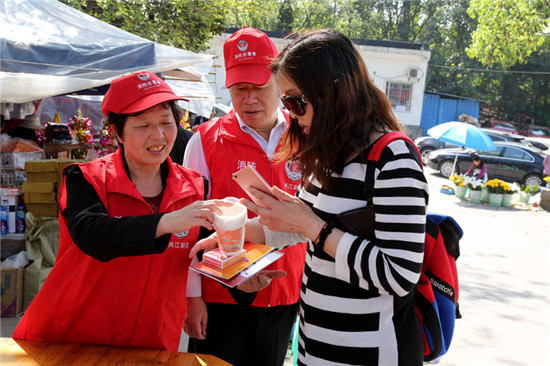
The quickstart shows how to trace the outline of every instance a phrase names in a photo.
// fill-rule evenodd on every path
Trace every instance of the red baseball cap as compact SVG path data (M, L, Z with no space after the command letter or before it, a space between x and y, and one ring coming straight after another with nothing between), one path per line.
M109 89L105 95L102 104L102 111L105 116L108 116L108 112L113 112L117 114L130 114L143 111L161 103L177 100L187 100L176 95L164 80L150 72L142 71L123 76L112 81Z
M273 58L278 55L278 51L275 45L265 33L253 28L244 27L236 32L227 39L224 44L224 55L226 74L226 87L228 88L237 83L243 82L258 85L262 85L267 83L272 74L269 66Z

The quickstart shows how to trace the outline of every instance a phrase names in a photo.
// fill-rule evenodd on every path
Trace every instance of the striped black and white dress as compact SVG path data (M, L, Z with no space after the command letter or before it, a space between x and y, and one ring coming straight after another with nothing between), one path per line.
M392 141L383 151L375 172L373 199L375 207L375 240L371 241L345 233L338 245L335 259L309 242L302 284L299 332L299 364L319 366L328 365L405 365L409 366L422 365L423 347L422 333L414 312L414 288L420 274L423 256L426 214L428 202L428 186L422 170L421 161L414 147L403 140ZM332 191L325 191L316 180L312 180L313 186L299 192L298 196L314 209L316 213L326 221L330 221L338 213L365 206L362 193L366 169L365 158L361 154L347 165ZM266 244L279 247L304 237L293 238L293 234L271 232L266 228Z

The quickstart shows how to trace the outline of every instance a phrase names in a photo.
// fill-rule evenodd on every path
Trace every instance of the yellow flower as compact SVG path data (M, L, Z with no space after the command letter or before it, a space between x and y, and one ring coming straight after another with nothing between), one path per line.
M490 192L488 193L493 193L502 194L507 193L511 191L510 184L503 181L499 179L491 179L483 186Z
M465 185L464 181L464 177L462 176L457 176L456 174L452 174L449 178L451 180L452 180L455 185L455 186L459 186L464 187Z

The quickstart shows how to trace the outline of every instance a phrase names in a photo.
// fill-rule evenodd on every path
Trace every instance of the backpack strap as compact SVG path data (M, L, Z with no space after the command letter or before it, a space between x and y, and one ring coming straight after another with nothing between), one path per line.
M414 143L405 133L398 131L393 131L388 133L387 133L378 139L372 147L368 155L368 160L377 162L378 161L383 150L388 144L398 139L401 139L409 142L415 147L417 151L419 156L421 156L420 152Z
M418 153L418 157L422 157L417 147L414 143L405 133L398 131L393 131L385 134L378 139L365 150L367 157L367 165L363 195L368 204L366 205L372 204L372 200L374 185L374 176L375 168L380 158L381 153L388 144L396 140L401 139L409 142L414 146Z

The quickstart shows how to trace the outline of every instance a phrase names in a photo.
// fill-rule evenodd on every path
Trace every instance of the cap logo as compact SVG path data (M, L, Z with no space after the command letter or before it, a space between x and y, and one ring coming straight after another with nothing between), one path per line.
M237 44L237 48L242 52L246 51L248 47L248 43L244 40L240 40Z
M147 73L139 73L135 75L141 80L144 81L148 81L150 79L150 75Z

